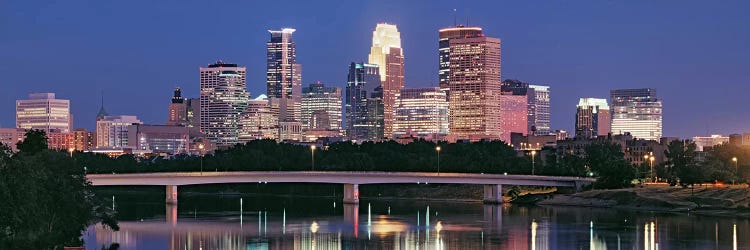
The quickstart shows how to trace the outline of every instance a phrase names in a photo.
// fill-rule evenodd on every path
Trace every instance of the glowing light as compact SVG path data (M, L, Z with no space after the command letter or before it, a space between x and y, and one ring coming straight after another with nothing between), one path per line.
M315 221L314 220L310 227L310 231L313 233L317 233L317 232L319 228L319 226L317 222Z

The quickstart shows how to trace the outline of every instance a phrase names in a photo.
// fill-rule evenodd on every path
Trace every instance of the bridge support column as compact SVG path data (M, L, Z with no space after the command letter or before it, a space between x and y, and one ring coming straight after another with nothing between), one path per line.
M500 204L503 202L502 189L502 185L498 185L495 184L491 185L484 185L484 188L483 203L488 204Z
M166 188L166 203L169 204L177 204L177 194L178 196L177 186L175 185L167 185Z
M344 193L343 202L346 204L358 204L359 202L359 195L358 184L344 184Z
M574 182L575 184L575 192L581 192L583 191L584 183L580 181L576 181Z

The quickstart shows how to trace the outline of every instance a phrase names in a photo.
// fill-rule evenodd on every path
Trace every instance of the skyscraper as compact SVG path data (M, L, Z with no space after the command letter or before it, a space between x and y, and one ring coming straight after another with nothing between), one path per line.
M405 88L400 91L395 110L395 116L393 133L395 137L407 135L436 140L448 134L449 130L448 115L448 104L445 92L441 91L439 87L426 87L422 88Z
M346 130L348 138L352 140L378 140L383 138L384 128L384 121L381 79L378 65L351 62L347 79L345 108L346 110Z
M600 136L606 136L610 131L610 122L611 116L609 107L606 99L590 98L580 98L577 108L575 129L576 137L590 138Z
M550 112L550 86L534 85L529 85L529 92L527 92L529 103L529 112L528 117L529 133L536 135L548 135L551 133Z
M292 35L296 29L286 28L278 31L269 30L271 35L270 39L267 43L267 95L273 106L278 106L279 112L279 121L299 121L301 117L301 65L297 64L296 57L296 44L292 39Z
M261 95L256 98L249 101L246 110L241 114L239 128L239 142L242 143L260 139L278 139L278 114L274 113L269 104L269 101L266 95Z
M304 130L314 129L335 130L341 130L342 116L342 90L338 87L327 87L319 82L312 83L307 87L303 88L302 105L302 124Z
M224 147L231 146L238 142L238 127L240 114L245 110L249 98L249 94L246 90L246 68L233 64L218 61L217 63L208 65L206 68L200 67L200 126L201 132L205 134L207 139L220 147Z
M31 93L28 100L16 100L16 127L23 129L36 129L43 130L49 133L53 131L64 133L68 133L72 132L72 116L70 112L70 101L62 99L55 99L55 93Z
M396 25L384 23L378 23L375 30L373 32L372 45L369 56L369 63L378 65L383 90L384 136L389 139L392 135L394 110L396 103L396 97L404 86L404 58L401 43L400 34Z
M179 87L176 87L173 93L173 98L172 96L171 102L169 106L169 115L168 119L166 123L167 125L186 126L188 125L188 111L186 99L181 96L181 91Z
M448 76L447 80L449 92L449 118L451 139L468 139L472 140L491 139L500 139L501 132L500 109L501 81L501 39L488 37L483 35L480 28L455 27L440 30L440 37L446 37L448 49L448 58L447 62Z
M450 39L460 39L470 37L478 37L483 36L482 29L479 27L470 27L458 26L456 27L447 28L439 30L439 87L447 93L449 99L450 95L449 89L450 67Z
M627 89L611 90L611 100L613 108L612 125L612 131L617 134L628 132L635 138L658 141L662 136L662 101L657 98L656 89L646 88L641 89Z

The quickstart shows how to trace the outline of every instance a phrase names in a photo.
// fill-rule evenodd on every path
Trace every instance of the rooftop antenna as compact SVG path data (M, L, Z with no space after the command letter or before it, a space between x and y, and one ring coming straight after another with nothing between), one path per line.
M453 10L454 23L454 27L458 26L457 25L457 18L456 13L457 9L455 7Z

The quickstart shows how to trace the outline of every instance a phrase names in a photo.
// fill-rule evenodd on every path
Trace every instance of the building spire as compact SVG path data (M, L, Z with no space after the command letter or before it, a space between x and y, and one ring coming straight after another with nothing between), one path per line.
M99 110L97 115L96 118L97 121L102 119L104 116L108 116L109 115L106 111L104 107L104 95L102 90L101 95L101 103L100 110Z

